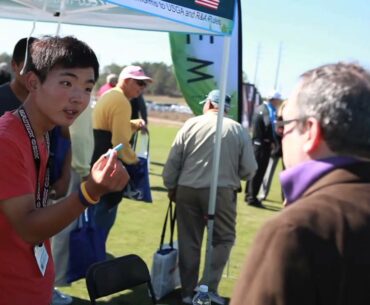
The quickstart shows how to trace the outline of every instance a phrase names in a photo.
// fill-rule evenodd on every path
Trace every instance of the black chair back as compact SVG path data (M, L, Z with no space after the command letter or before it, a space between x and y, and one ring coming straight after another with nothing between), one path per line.
M146 283L148 286L153 304L156 304L155 296L151 282L150 274L146 263L138 256L134 254L128 255L101 262L94 263L89 268L86 275L86 282L87 288L92 305L96 304L95 299L113 294Z

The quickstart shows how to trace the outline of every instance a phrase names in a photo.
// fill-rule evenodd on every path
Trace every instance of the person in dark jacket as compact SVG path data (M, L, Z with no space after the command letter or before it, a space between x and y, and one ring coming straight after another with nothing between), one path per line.
M4 62L3 62L1 63L0 64L0 85L7 83L11 81L11 75L7 68L8 65Z
M144 97L142 96L144 95L140 95L139 97L131 99L130 102L132 110L131 119L138 119L140 118L144 120L146 125L148 124L147 111L147 109Z
M280 93L274 90L267 98L267 100L257 108L252 123L252 141L254 149L254 152L258 167L256 174L252 179L247 181L245 192L245 202L249 205L262 208L265 208L257 197L259 191L269 162L270 156L278 153L280 146L280 141L275 131L275 127L274 125L277 118L276 112L279 106L282 102L282 98Z
M337 63L325 65L304 73L283 110L283 118L277 125L282 137L283 158L286 169L280 176L287 203L283 211L270 220L257 235L232 296L230 305L296 305L317 305L328 304L357 305L370 304L370 132L370 72L356 64Z
M29 50L32 44L37 38L32 37L27 38L23 38L18 41L14 47L12 56L11 63L12 70L14 74L14 78L9 82L5 83L0 86L0 116L4 114L7 111L12 111L16 109L21 105L28 95L29 91L26 87L26 77L25 73L21 73L23 69L24 65L26 50L30 51Z

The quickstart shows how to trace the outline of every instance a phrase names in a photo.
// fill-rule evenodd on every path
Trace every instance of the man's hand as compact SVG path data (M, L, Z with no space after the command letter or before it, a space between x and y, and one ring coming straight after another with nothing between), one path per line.
M131 127L135 129L135 131L140 130L142 131L140 132L146 133L148 132L146 124L144 120L142 119L134 119L130 121L131 123Z
M169 200L173 201L171 202L176 202L176 188L172 189L169 189L168 192L168 196Z
M148 131L145 121L142 119L138 119L138 129L141 130L142 133L147 133Z
M117 158L117 152L113 150L112 151L108 158L101 156L94 164L91 170L91 174L89 175L86 183L86 187L87 191L93 199L98 199L104 194L117 191L121 191L127 184L130 178L125 168L122 164Z

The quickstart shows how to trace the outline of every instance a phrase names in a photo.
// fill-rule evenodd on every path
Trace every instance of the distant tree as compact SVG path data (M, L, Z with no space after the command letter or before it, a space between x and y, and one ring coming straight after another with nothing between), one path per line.
M153 95L163 95L174 96L179 95L179 91L174 73L173 72L172 66L169 66L162 62L158 63L142 62L144 63L136 62L135 61L134 65L138 65L142 67L148 75L150 75L153 79L153 83L148 87L147 92Z
M107 75L113 73L119 75L122 69L122 66L120 66L114 63L104 67L103 68L100 74L100 76L94 88L95 88L96 92L104 83L105 85Z
M171 87L171 93L170 91L169 96L178 97L182 96L181 90L179 88L175 75L174 70L172 65L171 67L171 71L172 77L168 79L168 85L170 89Z
M118 76L122 69L122 66L118 65L114 63L113 63L109 65L104 67L103 69L103 73L105 74L116 73Z

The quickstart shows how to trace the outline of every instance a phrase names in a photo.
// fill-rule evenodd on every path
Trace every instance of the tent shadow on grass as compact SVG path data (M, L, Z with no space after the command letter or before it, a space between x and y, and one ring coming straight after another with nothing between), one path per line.
M155 186L151 187L152 192L153 191L160 192L167 192L167 189L164 187L158 186Z
M164 167L164 163L153 161L152 161L149 163L157 166L161 166Z

